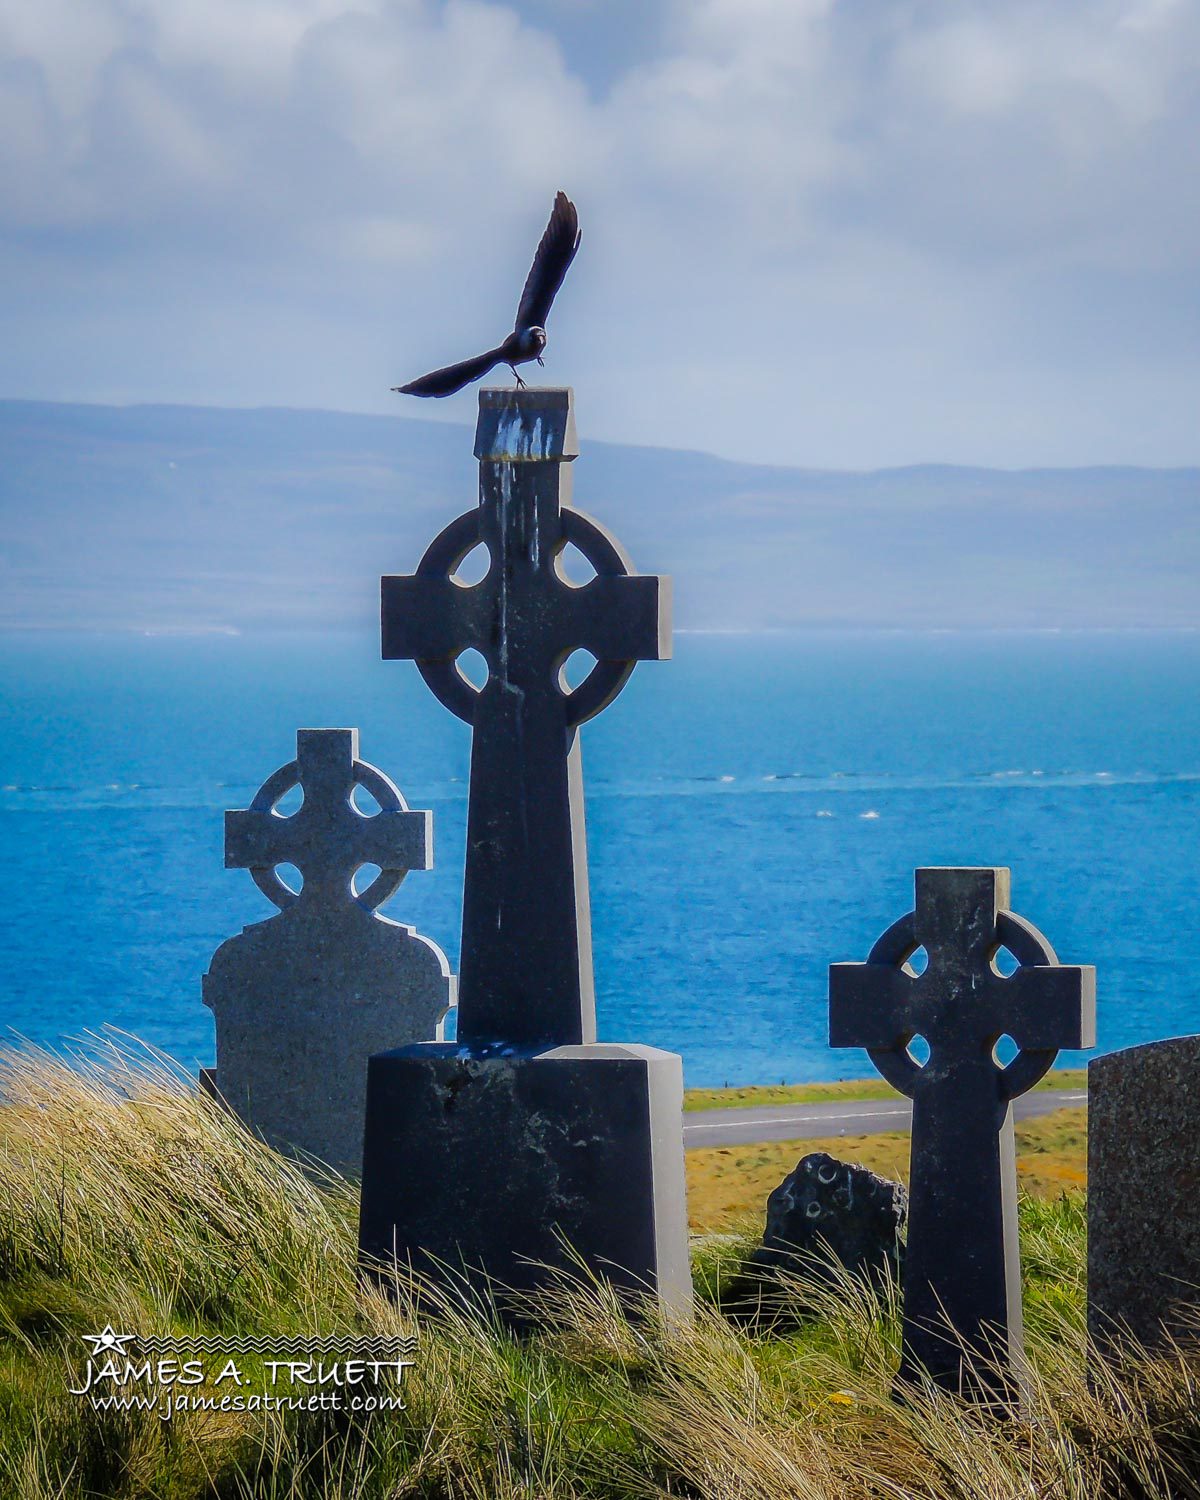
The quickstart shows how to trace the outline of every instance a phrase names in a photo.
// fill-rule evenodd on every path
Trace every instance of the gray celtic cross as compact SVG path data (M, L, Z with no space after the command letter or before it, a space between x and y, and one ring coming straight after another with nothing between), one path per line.
M457 1033L461 1044L486 1049L501 1043L528 1049L596 1040L580 752L576 728L614 700L638 660L669 657L669 580L636 575L619 545L599 524L570 506L570 463L578 451L569 389L482 390L475 453L480 462L479 506L451 523L431 544L413 576L382 579L382 657L415 660L427 684L445 706L473 726ZM591 582L575 587L559 572L560 553L573 543L597 572ZM480 542L488 550L490 567L482 581L466 587L453 577L465 557ZM597 661L582 684L569 691L561 680L561 667L578 648L590 652ZM483 688L475 688L456 665L457 657L472 647L485 657L489 676Z
M904 1318L901 1384L926 1374L944 1386L981 1398L1003 1393L1011 1373L1019 1385L1023 1356L1012 1100L1030 1088L1052 1065L1058 1049L1094 1046L1095 986L1093 968L1060 966L1049 943L1034 927L1010 911L1008 869L933 869L916 871L916 908L879 937L865 963L839 963L830 967L830 1045L865 1048L882 1076L913 1101L908 1245L904 1270ZM996 1060L993 1049L1004 1034L1013 1037L1020 1050L1005 1067ZM1019 963L1013 975L1003 978L993 960L1003 946ZM918 1035L929 1044L929 1060L922 1066L908 1051ZM919 975L906 962L921 947L928 963Z
M358 760L356 729L304 729L297 731L297 758L267 779L246 809L226 812L225 868L246 868L264 895L283 910L299 901L308 905L352 896L351 881L359 868L369 863L380 867L380 875L354 900L372 910L395 893L407 872L431 867L430 814L409 811L396 786L376 768ZM381 806L378 814L366 815L355 809L351 793L361 784ZM303 876L302 891L295 893L277 876L276 865L293 864ZM281 817L275 806L297 785L303 793L303 805L293 814Z
M410 811L392 780L357 757L357 730L299 730L296 759L269 776L246 809L226 813L226 867L245 868L280 912L248 926L217 949L203 983L203 997L215 1016L217 1067L204 1073L201 1081L271 1145L306 1153L347 1172L360 1170L367 1058L382 1049L434 1037L454 994L446 956L432 943L374 910L396 890L408 871L431 865L431 813ZM364 787L381 806L374 815L358 812L351 797L356 784ZM379 865L381 871L360 895L354 894L353 878L363 864ZM304 879L297 894L276 873L280 864L295 865ZM275 809L299 785L303 804L289 816Z

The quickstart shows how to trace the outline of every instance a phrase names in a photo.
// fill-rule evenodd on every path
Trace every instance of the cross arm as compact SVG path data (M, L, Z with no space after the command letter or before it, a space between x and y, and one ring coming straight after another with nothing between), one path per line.
M568 629L577 649L585 649L601 661L665 660L671 656L671 579L653 575L597 576L587 584L571 590Z
M829 965L829 1043L831 1047L858 1047L870 1050L889 1050L900 1047L917 1028L912 1014L913 978L895 965L869 962L846 962Z
M432 812L419 810L384 810L370 816L356 813L351 853L363 863L375 864L384 869L426 870L432 867Z
M243 868L261 868L292 862L294 836L288 818L270 811L259 811L251 809L225 812L225 865L226 869Z
M381 869L425 870L432 866L432 816L431 812L387 809L369 816L347 806L338 841L347 865L377 864ZM225 824L225 868L265 868L284 863L296 864L303 871L305 863L306 830L296 825L304 820L304 810L290 817L251 809L227 812Z
M484 633L486 603L481 585L463 587L446 577L409 576L384 576L381 581L382 658L386 659L447 660L478 644Z
M1004 1028L1022 1048L1028 1050L1081 1049L1095 1046L1095 970L1093 966L1022 966L1008 978L996 982L1009 997Z

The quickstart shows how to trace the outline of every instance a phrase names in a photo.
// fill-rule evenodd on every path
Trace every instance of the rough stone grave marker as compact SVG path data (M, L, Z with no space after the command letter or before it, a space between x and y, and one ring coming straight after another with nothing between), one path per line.
M482 390L475 453L480 462L479 504L435 538L413 577L383 579L383 656L414 660L433 693L473 727L457 1044L417 1044L375 1057L370 1063L360 1243L367 1264L396 1261L445 1282L522 1290L542 1285L548 1267L572 1267L567 1246L619 1287L654 1293L672 1308L690 1304L683 1169L681 1060L654 1048L596 1042L579 726L614 699L638 660L669 656L668 580L637 576L613 537L570 504L571 463L578 451L569 389ZM572 542L597 571L590 583L573 587L558 571L559 554ZM460 563L480 541L490 554L487 575L471 587L453 580ZM563 662L578 648L598 659L587 678L571 691L559 680ZM476 690L455 662L470 647L485 656L489 680ZM516 1322L517 1304L501 1297Z
M901 1233L907 1214L907 1193L901 1185L881 1177L858 1164L843 1162L823 1152L806 1154L767 1198L766 1221L761 1243L742 1264L721 1305L736 1319L757 1322L789 1322L806 1309L797 1276L808 1282L835 1288L843 1287L848 1276L881 1287L889 1281L899 1282L903 1251Z
M394 782L358 757L356 729L305 729L297 732L297 758L267 779L246 810L226 813L226 868L247 868L259 888L281 911L220 945L203 980L203 1001L215 1012L217 1064L201 1081L274 1147L304 1152L345 1172L361 1167L367 1057L405 1040L434 1036L453 999L453 982L445 956L435 944L374 910L398 889L407 871L431 866L431 813L409 810ZM355 786L362 786L380 805L377 814L363 814L351 801ZM378 865L381 873L357 896L351 883L362 865ZM304 880L297 894L276 873L280 864L294 865ZM288 817L274 809L298 785L303 805Z
M1088 1151L1088 1270L1089 1332L1102 1347L1116 1348L1130 1339L1151 1352L1179 1339L1200 1337L1200 1035L1172 1038L1126 1049L1090 1062L1088 1074L1089 1114Z
M833 964L830 970L830 1045L863 1048L889 1083L913 1100L908 1240L903 1275L904 1313L900 1387L926 1376L943 1386L984 1401L1019 1393L1024 1365L1016 1204L1016 1168L1011 1103L1049 1070L1059 1049L1094 1046L1095 969L1059 965L1053 950L1037 929L1009 910L1010 871L1001 868L917 869L915 910L897 921L875 942L866 962ZM993 1049L1004 1034L1012 1037L1020 1048L1008 1066L1000 1066ZM1004 978L993 961L1002 946L1018 961L1016 972ZM929 1043L928 1061L922 1066L908 1049L918 1035ZM923 947L927 966L918 975L907 961Z

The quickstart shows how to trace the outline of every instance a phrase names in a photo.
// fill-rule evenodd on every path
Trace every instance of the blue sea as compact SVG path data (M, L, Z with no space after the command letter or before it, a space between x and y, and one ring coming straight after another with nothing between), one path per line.
M912 869L921 864L1010 865L1014 907L1043 930L1063 961L1097 965L1101 1049L1200 1029L1196 944L1200 921L1200 635L1184 633L679 635L673 662L640 665L619 701L583 731L600 1036L679 1050L691 1086L863 1077L871 1068L862 1053L830 1051L826 1043L826 965L864 957L874 937L912 905ZM213 1061L212 1017L199 998L201 976L220 941L273 911L245 873L222 868L223 809L245 806L261 780L294 755L296 727L358 726L361 755L396 779L412 806L434 809L435 870L410 875L385 911L437 940L457 960L470 732L431 698L411 664L379 661L377 640L363 636L77 635L62 633L0 637L0 1024L45 1043L113 1024L195 1066Z

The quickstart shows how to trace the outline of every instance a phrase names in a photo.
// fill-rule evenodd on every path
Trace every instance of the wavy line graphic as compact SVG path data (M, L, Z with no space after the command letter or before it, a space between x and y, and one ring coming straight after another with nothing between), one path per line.
M194 1338L180 1337L134 1337L133 1341L141 1352L157 1354L277 1354L285 1356L333 1355L366 1358L397 1358L415 1351L417 1343L416 1337L385 1337L356 1338L351 1336L310 1337L262 1336L222 1337L213 1335Z

